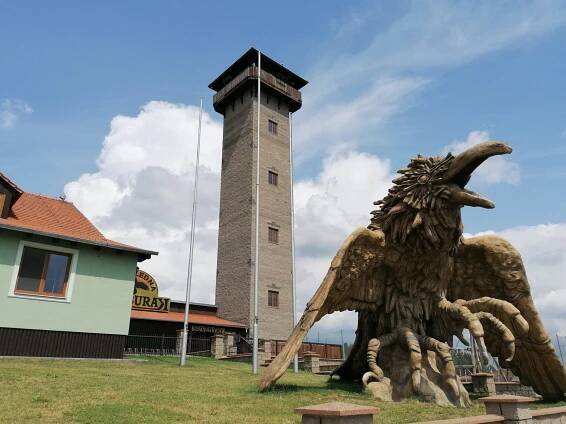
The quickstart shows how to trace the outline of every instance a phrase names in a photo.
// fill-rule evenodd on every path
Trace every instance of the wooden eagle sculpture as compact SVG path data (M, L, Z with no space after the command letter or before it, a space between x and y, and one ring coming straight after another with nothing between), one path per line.
M329 270L282 350L265 371L259 383L259 389L265 390L274 384L286 370L312 325L326 315L337 311L352 310L358 312L358 327L353 347L347 359L334 373L342 379L361 381L378 398L397 400L414 397L439 403L466 406L470 405L469 396L457 376L449 348L454 336L463 340L462 330L467 329L479 347L499 358L500 365L513 371L524 385L530 386L547 400L562 399L566 390L566 371L557 356L533 302L521 257L512 245L499 237L490 235L464 239L460 208L467 206L495 208L491 201L465 188L474 170L491 156L511 153L512 149L503 142L491 141L478 144L455 156L416 157L403 169L385 198L375 203L381 207L373 211L370 226L356 230L345 240L331 263Z

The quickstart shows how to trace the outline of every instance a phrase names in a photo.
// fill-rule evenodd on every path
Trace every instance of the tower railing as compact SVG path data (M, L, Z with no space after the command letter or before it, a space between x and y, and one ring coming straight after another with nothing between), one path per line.
M250 79L257 79L257 67L250 66L245 69L222 88L213 96L213 103L217 104L223 101L231 92ZM261 81L270 87L287 96L298 103L302 103L302 99L300 91L291 86L267 71L263 70L261 72Z

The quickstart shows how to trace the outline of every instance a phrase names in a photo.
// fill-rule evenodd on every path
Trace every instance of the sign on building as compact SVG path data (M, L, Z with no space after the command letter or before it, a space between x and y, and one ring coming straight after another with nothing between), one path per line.
M132 309L145 310L160 312L168 312L170 308L170 298L158 297L158 286L154 278L149 274L142 270L138 269L136 273L136 277L133 297L132 300Z

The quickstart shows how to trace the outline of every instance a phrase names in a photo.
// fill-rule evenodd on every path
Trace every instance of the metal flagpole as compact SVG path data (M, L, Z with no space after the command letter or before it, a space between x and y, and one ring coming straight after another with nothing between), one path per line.
M477 364L477 360L475 350L475 342L474 337L470 335L470 342L471 356L473 373L477 373L478 372L476 362Z
M560 341L558 334L557 332L556 334L556 338L558 347L561 360L561 361L564 366L564 361L563 357L562 352Z
M182 346L180 366L186 365L187 355L188 323L190 304L190 298L194 245L194 240L196 229L197 196L198 190L198 173L200 153L201 129L203 104L203 100L201 96L200 100L200 104L198 130L197 147L195 170L195 176L192 213L189 256L186 289L186 300L184 314L184 320Z
M290 163L291 203L290 207L291 217L291 244L292 266L292 303L293 325L293 329L296 324L296 287L295 264L295 242L294 219L294 190L293 155L292 132L292 113L289 111L289 141ZM293 360L293 369L296 374L298 371L298 354L296 353Z
M342 358L342 359L346 359L344 357L344 342L343 333L343 329L340 329L341 344Z
M254 374L258 374L258 301L259 279L259 221L260 215L259 211L260 201L260 191L259 187L260 183L260 131L261 85L261 52L258 50L257 101L257 147L256 170L256 214L255 218L256 222L255 241L255 261L254 294L254 311L253 334L253 360L252 369Z

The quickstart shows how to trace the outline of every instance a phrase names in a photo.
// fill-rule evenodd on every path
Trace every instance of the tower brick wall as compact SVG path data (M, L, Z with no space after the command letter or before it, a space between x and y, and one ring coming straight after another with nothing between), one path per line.
M218 92L215 98L215 109L224 115L220 212L216 288L216 301L219 316L253 327L254 313L254 292L256 193L257 121L257 76L255 68L249 71L254 56L249 54L252 49L210 85ZM262 72L262 82L260 108L260 134L259 265L259 288L258 292L259 316L259 337L266 339L286 339L291 332L293 323L292 308L291 195L289 128L289 112L300 108L300 94L296 89L290 98L288 84L301 88L306 82L266 57L271 68ZM277 244L269 240L269 228L277 230L278 237ZM277 293L277 305L269 305L269 290ZM269 170L277 175L277 185L270 184L268 178ZM256 77L242 80L242 69L244 74ZM288 81L276 78L274 74ZM276 134L272 129L276 124Z

